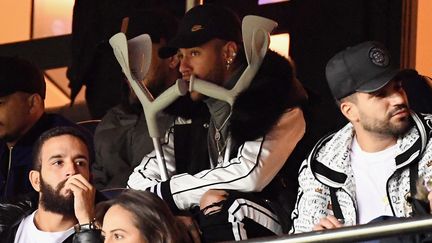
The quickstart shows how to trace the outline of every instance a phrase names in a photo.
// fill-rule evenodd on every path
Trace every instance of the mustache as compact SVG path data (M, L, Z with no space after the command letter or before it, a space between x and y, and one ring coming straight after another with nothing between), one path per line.
M67 179L64 180L59 183L58 184L56 190L59 191L65 187L65 183L67 182Z
M402 111L410 110L409 109L409 107L405 104L400 104L402 105L397 105L396 107L389 111L389 117L391 117Z

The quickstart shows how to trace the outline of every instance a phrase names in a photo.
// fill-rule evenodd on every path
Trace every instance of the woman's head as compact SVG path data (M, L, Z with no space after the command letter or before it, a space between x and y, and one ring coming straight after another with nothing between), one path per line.
M165 202L152 193L143 191L128 190L124 192L112 199L98 204L96 210L96 215L97 221L102 225L102 232L105 237L105 242L113 242L121 238L123 242L173 242L184 242L185 235Z

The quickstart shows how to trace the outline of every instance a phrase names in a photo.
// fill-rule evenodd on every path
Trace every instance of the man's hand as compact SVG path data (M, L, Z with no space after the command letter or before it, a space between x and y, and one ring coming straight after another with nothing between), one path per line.
M95 189L81 174L77 174L68 178L65 184L65 189L71 190L74 196L74 202L75 216L80 224L85 224L90 223L94 216L94 207L95 193Z
M331 215L326 216L328 217L322 218L321 218L318 224L314 225L313 230L315 231L319 230L330 229L339 228L343 226L343 224L336 219L337 218Z
M200 231L198 226L196 222L194 221L192 217L188 216L176 216L176 219L180 221L184 226L187 230L190 235L191 236L194 243L200 243L201 241L200 235Z

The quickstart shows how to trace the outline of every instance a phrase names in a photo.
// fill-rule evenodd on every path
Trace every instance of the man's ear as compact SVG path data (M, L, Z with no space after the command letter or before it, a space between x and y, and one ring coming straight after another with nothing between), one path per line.
M40 172L35 170L31 170L29 173L29 179L33 188L36 190L34 191L40 192Z
M28 97L28 102L30 109L29 108L30 113L38 111L42 108L44 107L44 102L42 98L39 94L33 94Z
M175 56L172 56L168 58L168 62L169 68L174 69L176 69L177 71L179 63L179 59L177 55L173 55Z
M238 47L236 43L233 41L228 41L223 47L223 55L226 60L231 59L233 60L230 62L234 61L238 51Z
M354 102L347 101L342 101L340 105L340 109L342 113L349 121L354 122L359 120L358 111L358 109Z

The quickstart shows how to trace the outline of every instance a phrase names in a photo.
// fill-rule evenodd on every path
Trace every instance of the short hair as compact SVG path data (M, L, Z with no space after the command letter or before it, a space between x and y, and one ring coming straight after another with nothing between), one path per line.
M185 229L176 219L165 202L157 196L149 192L130 189L123 192L119 195L110 200L99 203L96 207L96 219L99 224L102 225L105 214L111 207L117 205L123 208L129 212L134 216L133 222L147 242L158 243L165 243L188 242L188 236Z
M356 103L357 99L357 92L350 94L349 95L344 97L340 99L336 99L336 104L337 104L339 108L340 106L343 102L349 102Z
M48 130L43 133L39 137L34 145L33 150L33 161L32 170L40 171L42 166L41 161L41 151L43 146L46 141L52 138L57 137L64 135L69 135L77 138L84 143L87 149L89 156L89 165L92 162L94 157L92 147L88 137L85 134L85 132L76 127L66 126L58 126L60 127L55 127Z

